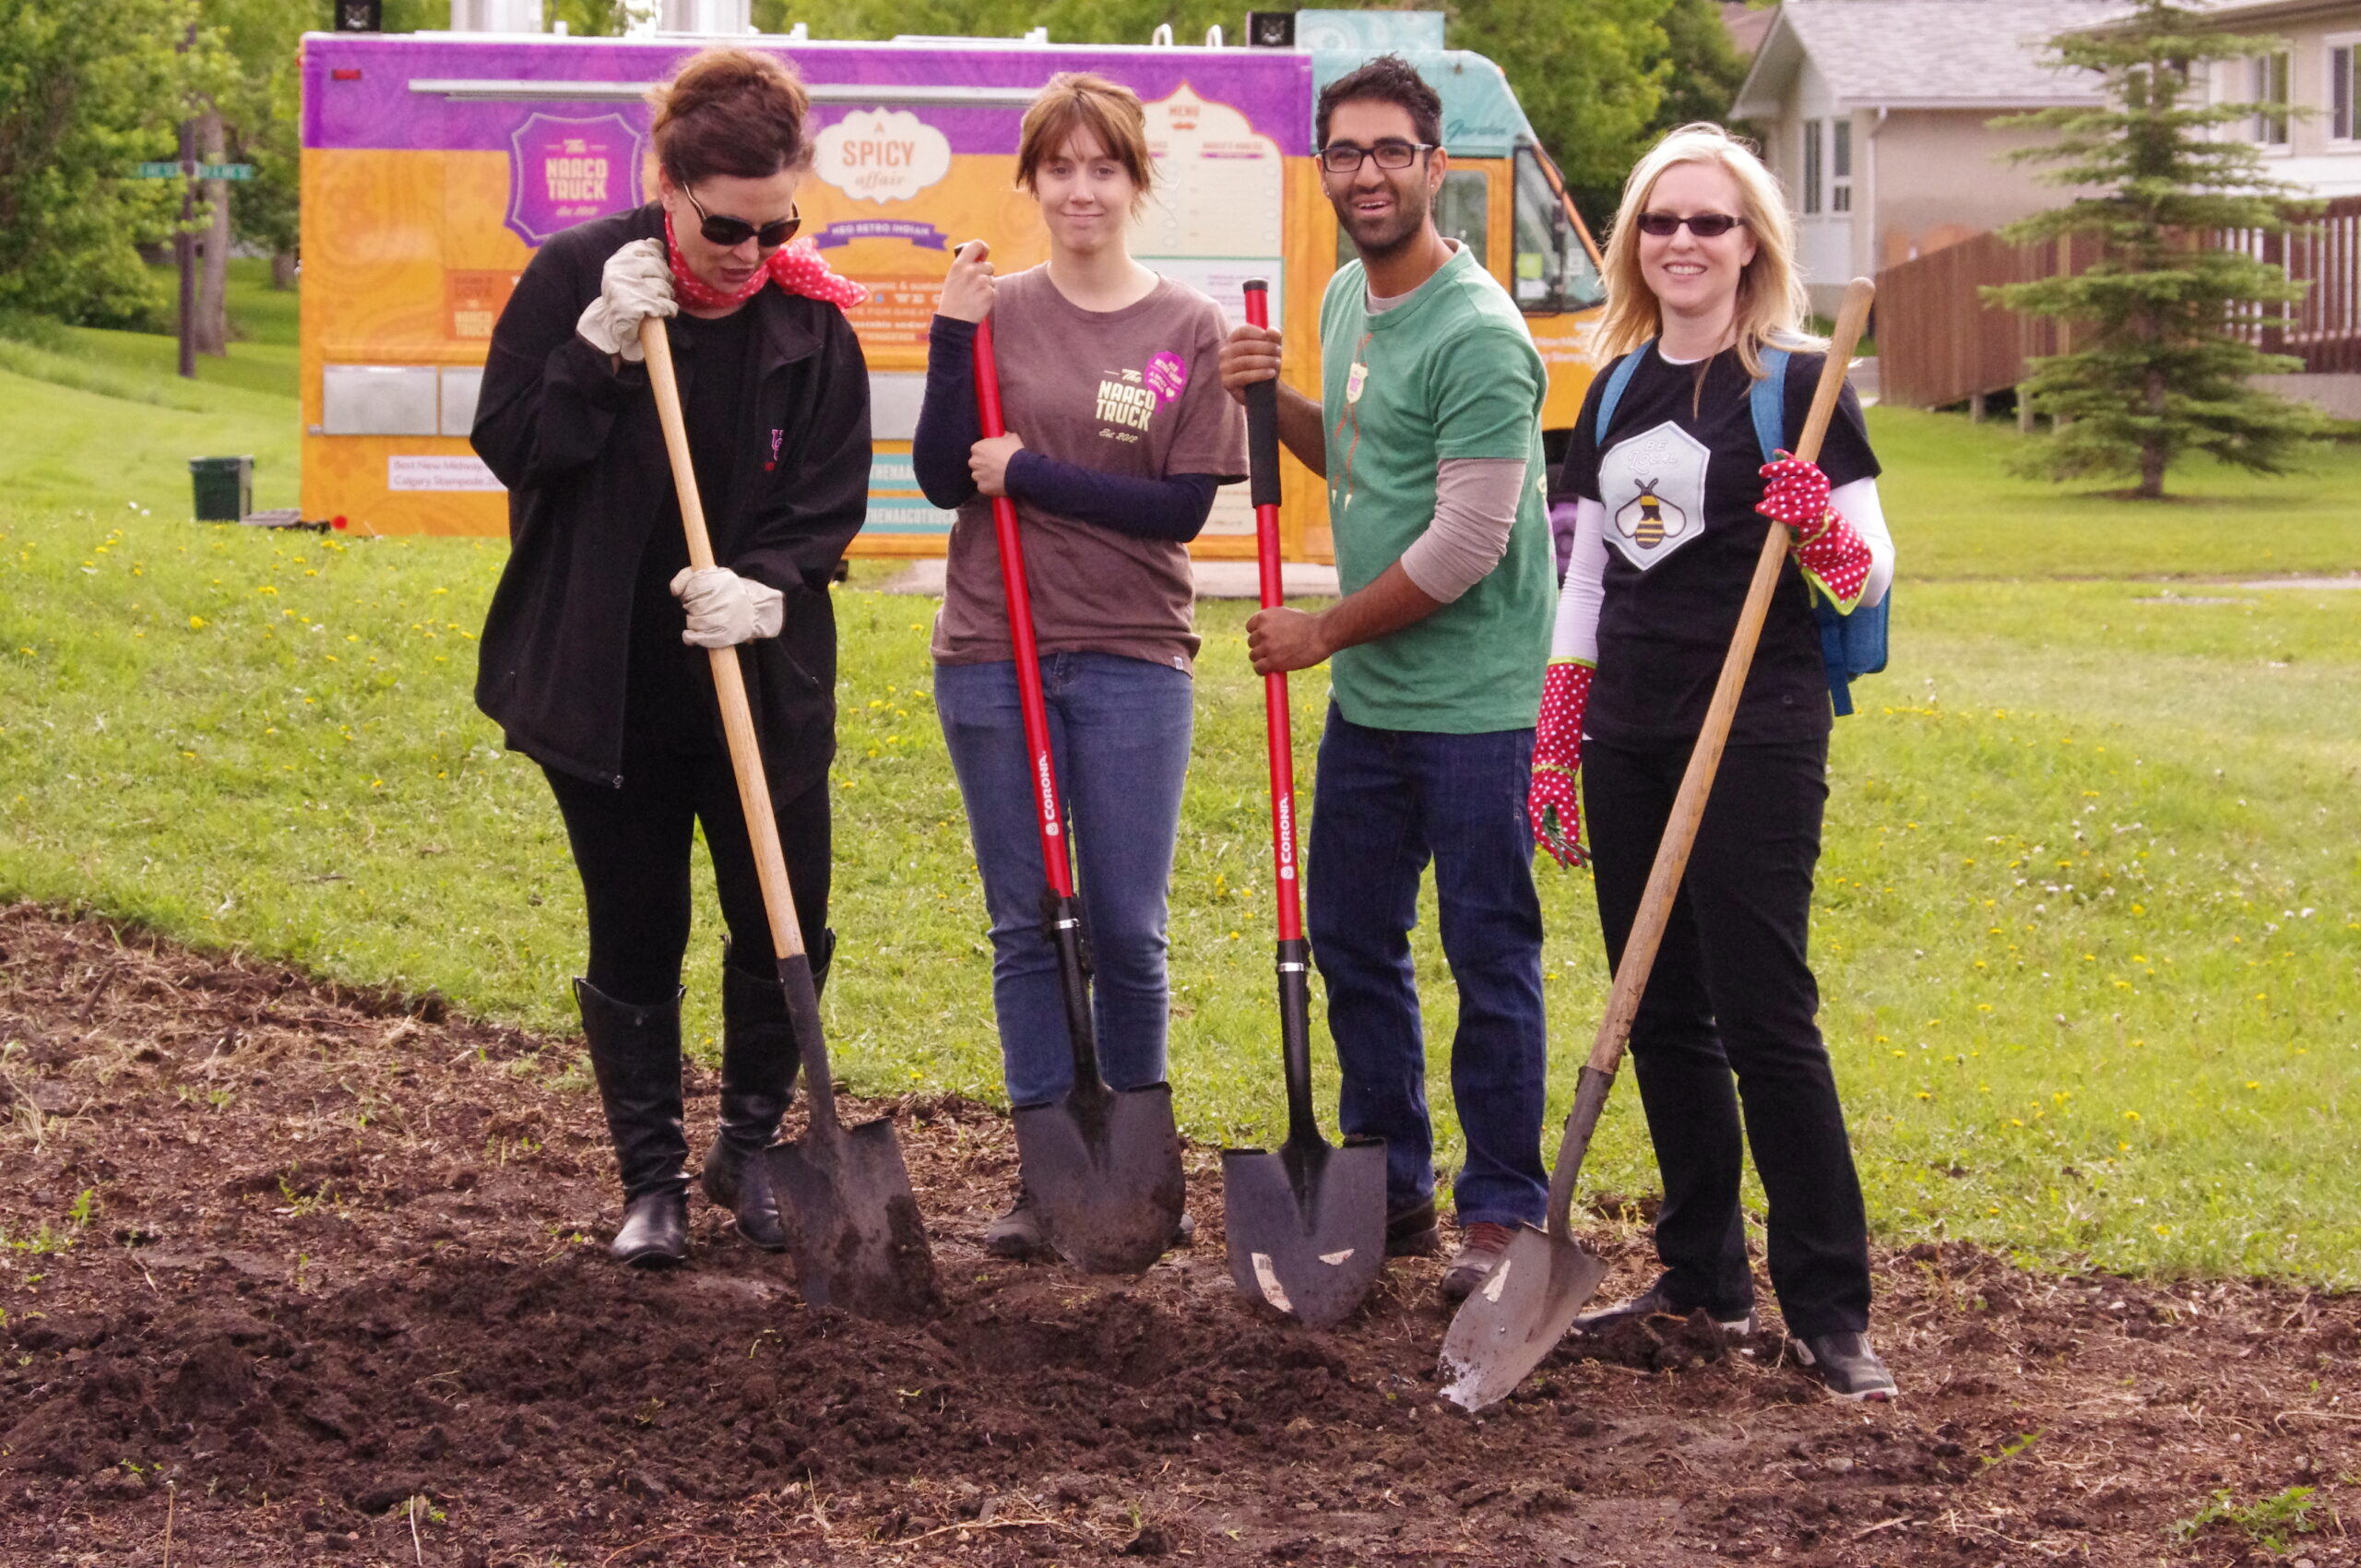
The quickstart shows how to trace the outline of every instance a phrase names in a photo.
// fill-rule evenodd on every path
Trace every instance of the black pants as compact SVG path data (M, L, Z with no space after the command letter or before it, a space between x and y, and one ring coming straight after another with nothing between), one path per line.
M702 823L730 942L749 972L766 973L774 948L731 764L725 754L715 752L625 756L622 788L611 788L546 768L583 882L589 926L588 982L610 997L639 1007L670 1003L677 992L691 928L691 848L694 826ZM793 799L773 802L793 899L806 944L816 944L826 923L831 872L830 802L825 776Z
M1826 740L1729 747L1725 754L1631 1032L1630 1051L1665 1190L1655 1234L1667 1290L1675 1303L1734 1320L1753 1302L1738 1199L1744 1146L1750 1145L1768 1198L1768 1269L1790 1333L1807 1336L1867 1329L1870 1294L1864 1206L1828 1055L1816 1024L1818 992L1807 957L1809 918L1826 792ZM1594 849L1596 897L1610 964L1619 963L1685 765L1688 749L1635 752L1586 740L1582 761L1584 814Z

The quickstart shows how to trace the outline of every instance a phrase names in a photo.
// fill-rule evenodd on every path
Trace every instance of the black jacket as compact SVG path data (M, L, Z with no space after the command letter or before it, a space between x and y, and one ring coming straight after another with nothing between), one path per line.
M473 447L509 490L512 551L481 635L477 704L504 729L509 746L551 767L610 785L621 783L628 647L635 575L652 528L680 526L670 469L645 366L626 362L619 372L575 330L583 309L599 295L604 262L626 243L664 233L659 204L563 232L534 255L494 330L471 436ZM761 324L753 353L760 394L740 415L730 514L707 517L716 561L786 594L782 636L742 645L742 657L773 794L786 799L824 776L835 747L836 631L828 581L865 516L871 460L869 386L864 360L852 328L837 306L766 287L746 305ZM675 336L676 362L684 393L697 367Z

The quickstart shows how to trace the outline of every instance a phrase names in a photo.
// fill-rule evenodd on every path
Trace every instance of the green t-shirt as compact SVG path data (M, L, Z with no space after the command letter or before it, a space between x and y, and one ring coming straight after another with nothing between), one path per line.
M1475 733L1535 726L1548 659L1552 605L1552 567L1539 416L1547 386L1544 364L1513 301L1464 247L1408 299L1373 317L1368 313L1365 272L1358 260L1339 269L1327 289L1321 313L1324 423L1330 514L1341 589L1352 594L1380 577L1431 524L1437 503L1437 465L1445 458L1526 459L1527 478L1505 555L1484 579L1431 615L1375 641L1341 650L1332 659L1332 691L1346 719L1372 728L1449 733Z

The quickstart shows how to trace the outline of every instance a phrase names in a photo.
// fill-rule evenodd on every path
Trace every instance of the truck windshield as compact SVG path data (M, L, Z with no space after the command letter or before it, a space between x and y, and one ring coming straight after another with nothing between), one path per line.
M1513 212L1515 299L1526 315L1549 315L1587 309L1605 297L1600 279L1587 249L1536 149L1526 146L1516 151Z

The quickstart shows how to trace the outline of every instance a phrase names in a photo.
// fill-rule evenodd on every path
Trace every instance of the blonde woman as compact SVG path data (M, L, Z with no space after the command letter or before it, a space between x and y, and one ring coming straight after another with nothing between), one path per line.
M1543 700L1531 802L1536 837L1563 861L1580 863L1583 807L1587 807L1596 894L1610 963L1618 962L1760 552L1766 516L1788 525L1793 540L1693 850L1631 1037L1631 1054L1665 1190L1655 1232L1663 1275L1639 1298L1581 1321L1590 1333L1649 1314L1706 1312L1731 1334L1753 1331L1753 1295L1738 1196L1743 1152L1750 1146L1768 1197L1768 1270L1798 1358L1840 1398L1890 1400L1896 1385L1867 1338L1870 1293L1864 1208L1828 1055L1816 1024L1818 993L1806 950L1824 803L1831 700L1809 597L1818 590L1845 612L1882 599L1893 564L1859 404L1847 387L1816 466L1763 451L1752 408L1770 350L1786 352L1783 431L1801 430L1826 343L1807 337L1792 225L1778 186L1752 152L1716 125L1692 124L1668 135L1630 175L1607 252L1608 303L1599 345L1616 362L1595 381L1571 441L1560 489L1578 512Z
M1091 1004L1104 1077L1118 1091L1164 1080L1168 1020L1167 899L1192 730L1192 583L1185 545L1204 525L1217 485L1246 474L1243 413L1221 388L1216 361L1227 326L1215 301L1138 263L1127 237L1155 178L1141 103L1128 89L1092 75L1061 74L1048 83L1024 119L1016 177L1038 202L1050 248L1046 264L996 280L985 244L968 243L953 261L931 328L929 379L912 453L917 478L930 500L959 512L949 540L944 600L932 636L937 709L964 801L991 922L994 1000L1009 1099L1017 1107L1055 1101L1072 1086L1072 1051L1052 949L1042 925L1043 867L990 498L1012 496L1019 515L1055 767L1070 820L1080 900L1096 966ZM981 440L970 364L976 324L990 316L1009 434ZM1021 1173L1014 1204L982 1236L993 1255L1026 1258L1044 1250L1045 1237Z

